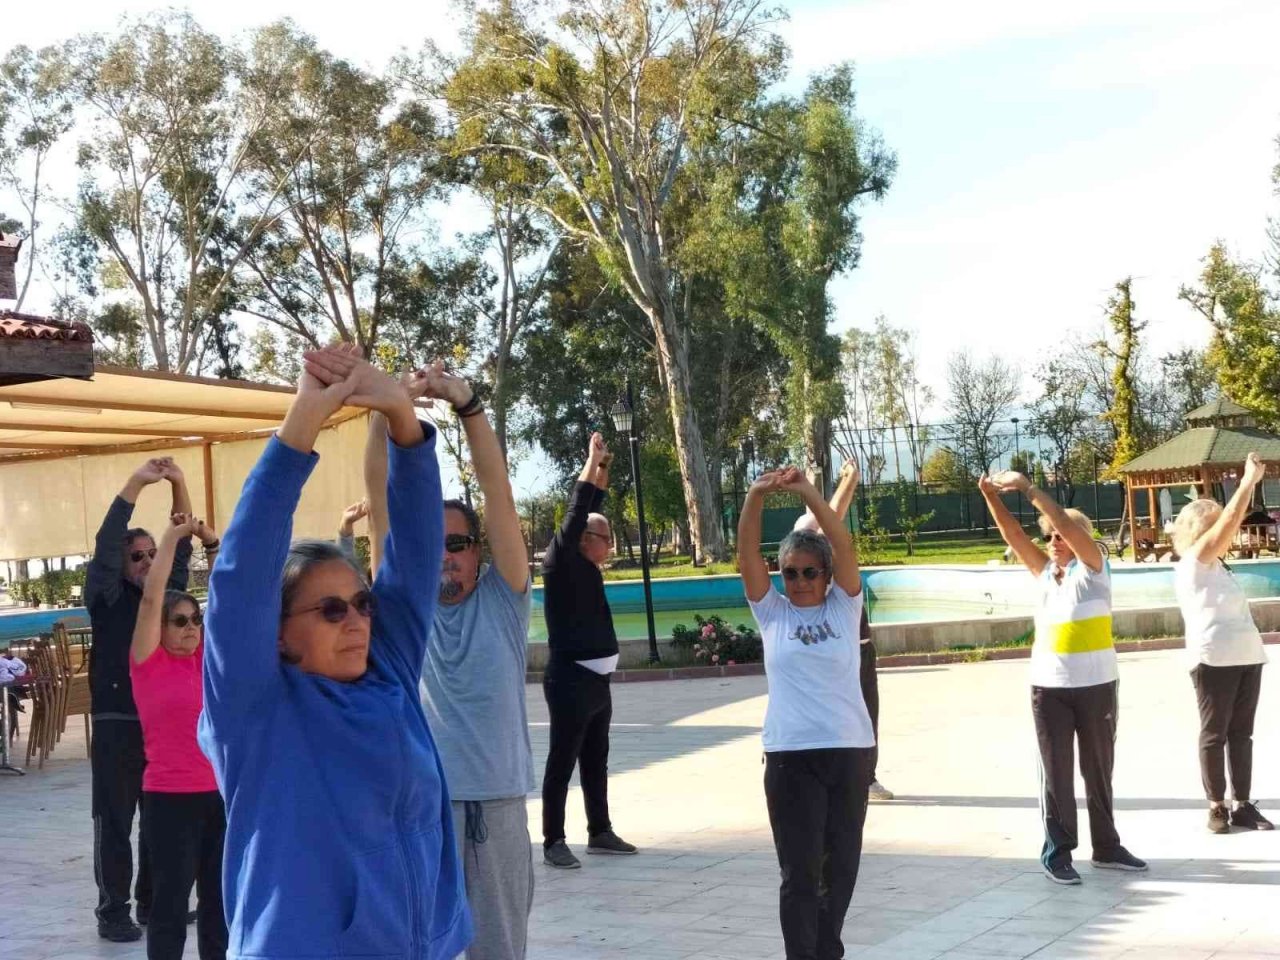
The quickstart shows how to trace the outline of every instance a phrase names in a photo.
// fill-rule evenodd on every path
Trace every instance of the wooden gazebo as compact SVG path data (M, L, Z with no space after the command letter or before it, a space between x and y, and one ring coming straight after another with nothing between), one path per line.
M1256 452L1267 465L1267 476L1280 476L1280 436L1258 429L1254 413L1226 398L1221 398L1186 414L1187 430L1161 445L1139 456L1120 469L1126 480L1127 511L1135 561L1172 552L1172 546L1162 540L1157 504L1158 491L1168 487L1194 487L1205 497L1213 497L1213 485L1239 473L1249 452ZM1149 529L1137 517L1135 495L1140 490L1147 490Z

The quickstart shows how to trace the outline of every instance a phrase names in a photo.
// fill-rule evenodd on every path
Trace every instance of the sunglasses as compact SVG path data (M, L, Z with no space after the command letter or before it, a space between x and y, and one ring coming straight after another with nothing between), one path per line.
M357 614L365 618L371 618L374 612L375 604L373 595L367 591L361 591L348 600L338 597L326 597L315 605L286 614L286 618L317 611L327 622L335 624L343 622L347 618L349 610L354 608Z
M153 548L143 551L132 551L129 555L132 562L137 563L142 561L144 557L154 559L157 553L157 548Z
M812 581L826 573L825 568L807 566L802 569L798 569L793 567L783 567L782 574L787 581L796 581L802 576L807 581Z
M446 551L450 553L458 553L480 543L479 538L468 535L452 534L446 536L444 543Z
M199 612L189 616L188 615L180 614L170 618L168 622L179 629L184 629L189 625L196 627L201 627L203 623L203 616Z
M1048 537L1049 542L1064 542L1065 538L1061 534L1054 530Z

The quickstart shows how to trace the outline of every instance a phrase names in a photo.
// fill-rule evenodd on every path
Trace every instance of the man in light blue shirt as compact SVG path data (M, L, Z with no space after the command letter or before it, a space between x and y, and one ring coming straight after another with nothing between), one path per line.
M526 953L528 919L533 897L533 870L525 795L535 786L525 698L526 648L531 606L531 585L525 545L500 444L471 386L461 378L431 371L424 382L425 396L449 402L462 422L484 502L491 564L483 564L480 521L472 507L458 500L444 501L445 548L439 582L439 597L422 674L421 699L446 775L476 936L466 954L468 960L523 960ZM366 452L366 484L370 494L371 543L376 571L385 525L384 501L376 492L385 489L385 444L370 444Z

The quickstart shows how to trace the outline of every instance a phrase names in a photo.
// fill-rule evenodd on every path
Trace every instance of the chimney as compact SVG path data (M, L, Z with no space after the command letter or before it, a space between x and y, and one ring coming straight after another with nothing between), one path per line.
M16 265L19 250L23 242L22 238L12 235L6 235L0 232L0 300L6 299L17 300Z

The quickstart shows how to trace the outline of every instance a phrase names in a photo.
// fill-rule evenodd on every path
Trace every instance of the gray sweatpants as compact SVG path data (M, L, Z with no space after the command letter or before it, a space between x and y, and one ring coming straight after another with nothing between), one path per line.
M528 921L534 894L534 873L525 797L481 801L453 801L452 809L455 831L464 868L466 892L473 918L475 936L465 955L468 960L523 960L526 956Z

